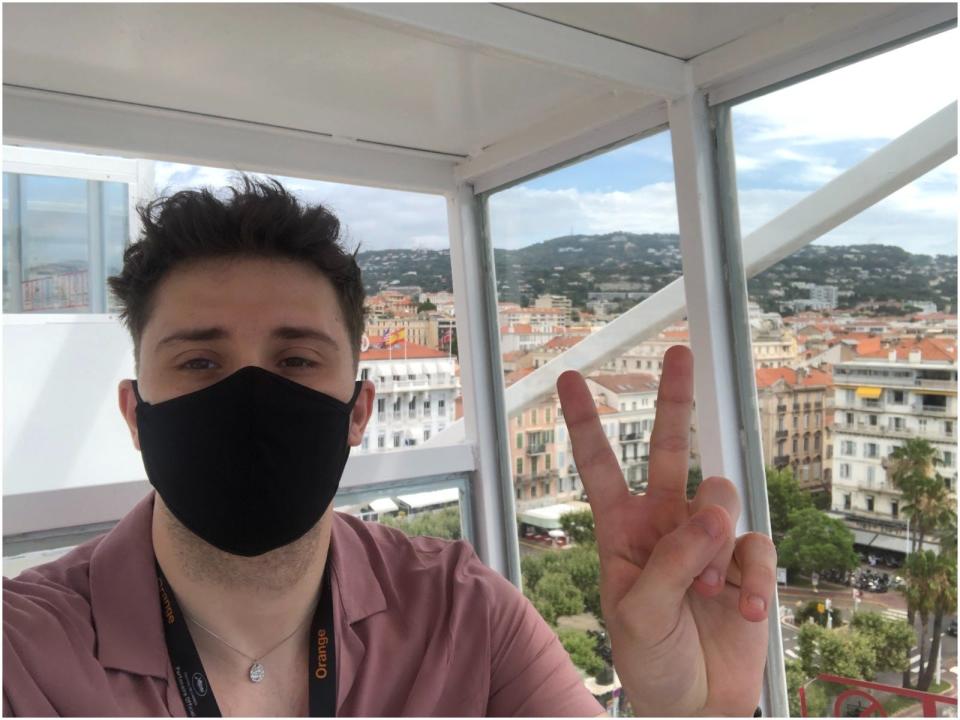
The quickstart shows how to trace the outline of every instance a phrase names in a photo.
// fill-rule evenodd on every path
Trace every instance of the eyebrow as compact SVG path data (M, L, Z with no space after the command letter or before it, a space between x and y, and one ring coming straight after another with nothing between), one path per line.
M156 348L183 342L199 342L228 339L231 334L222 327L208 327L183 330L178 331L167 336L158 342ZM322 342L335 350L339 350L339 345L336 340L327 333L315 328L299 326L282 326L274 329L270 336L276 339L293 340L307 339Z

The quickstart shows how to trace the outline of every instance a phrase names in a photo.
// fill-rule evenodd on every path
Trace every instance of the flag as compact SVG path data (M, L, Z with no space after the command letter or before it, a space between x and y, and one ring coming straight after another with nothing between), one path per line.
M441 340L441 344L442 346L452 342L453 334L452 328L449 328L443 336Z
M391 347L394 345L405 341L406 337L406 328L401 328L396 330L391 330L385 331L383 338L383 343L385 347Z

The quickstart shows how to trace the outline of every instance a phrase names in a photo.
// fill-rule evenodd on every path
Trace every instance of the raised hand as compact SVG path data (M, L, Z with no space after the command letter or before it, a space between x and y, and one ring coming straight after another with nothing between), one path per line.
M756 533L734 536L741 505L734 485L723 477L706 477L692 502L686 499L690 422L693 399L693 358L687 347L674 346L665 354L649 455L649 480L646 495L631 496L599 420L595 404L584 380L575 370L562 373L557 387L576 463L593 511L600 561L601 605L611 641L615 666L628 697L638 714L664 716L719 715L752 716L759 700L767 648L767 613L775 585L776 554L769 536ZM701 442L709 442L713 428L701 428Z

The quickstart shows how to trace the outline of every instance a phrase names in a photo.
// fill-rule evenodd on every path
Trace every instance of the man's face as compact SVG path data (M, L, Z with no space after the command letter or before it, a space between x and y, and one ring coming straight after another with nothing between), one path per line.
M352 395L356 373L347 329L333 285L321 273L302 263L282 260L252 259L200 261L171 271L155 289L152 312L141 337L139 356L139 391L145 401L154 404L199 390L220 381L247 365L260 367L348 403ZM373 383L365 382L351 417L349 443L358 446L371 411L374 393ZM132 434L135 446L139 449L135 410L137 402L128 379L120 384L120 406Z

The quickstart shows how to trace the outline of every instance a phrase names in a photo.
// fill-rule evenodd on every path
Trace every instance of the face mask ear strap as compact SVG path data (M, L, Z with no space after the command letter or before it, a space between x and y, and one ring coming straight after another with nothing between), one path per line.
M132 380L132 386L139 405L140 404L147 404L143 400L139 393L138 384L137 380Z
M358 398L363 386L363 381L358 379L355 383L355 388L352 396L348 404L351 409L353 408Z

